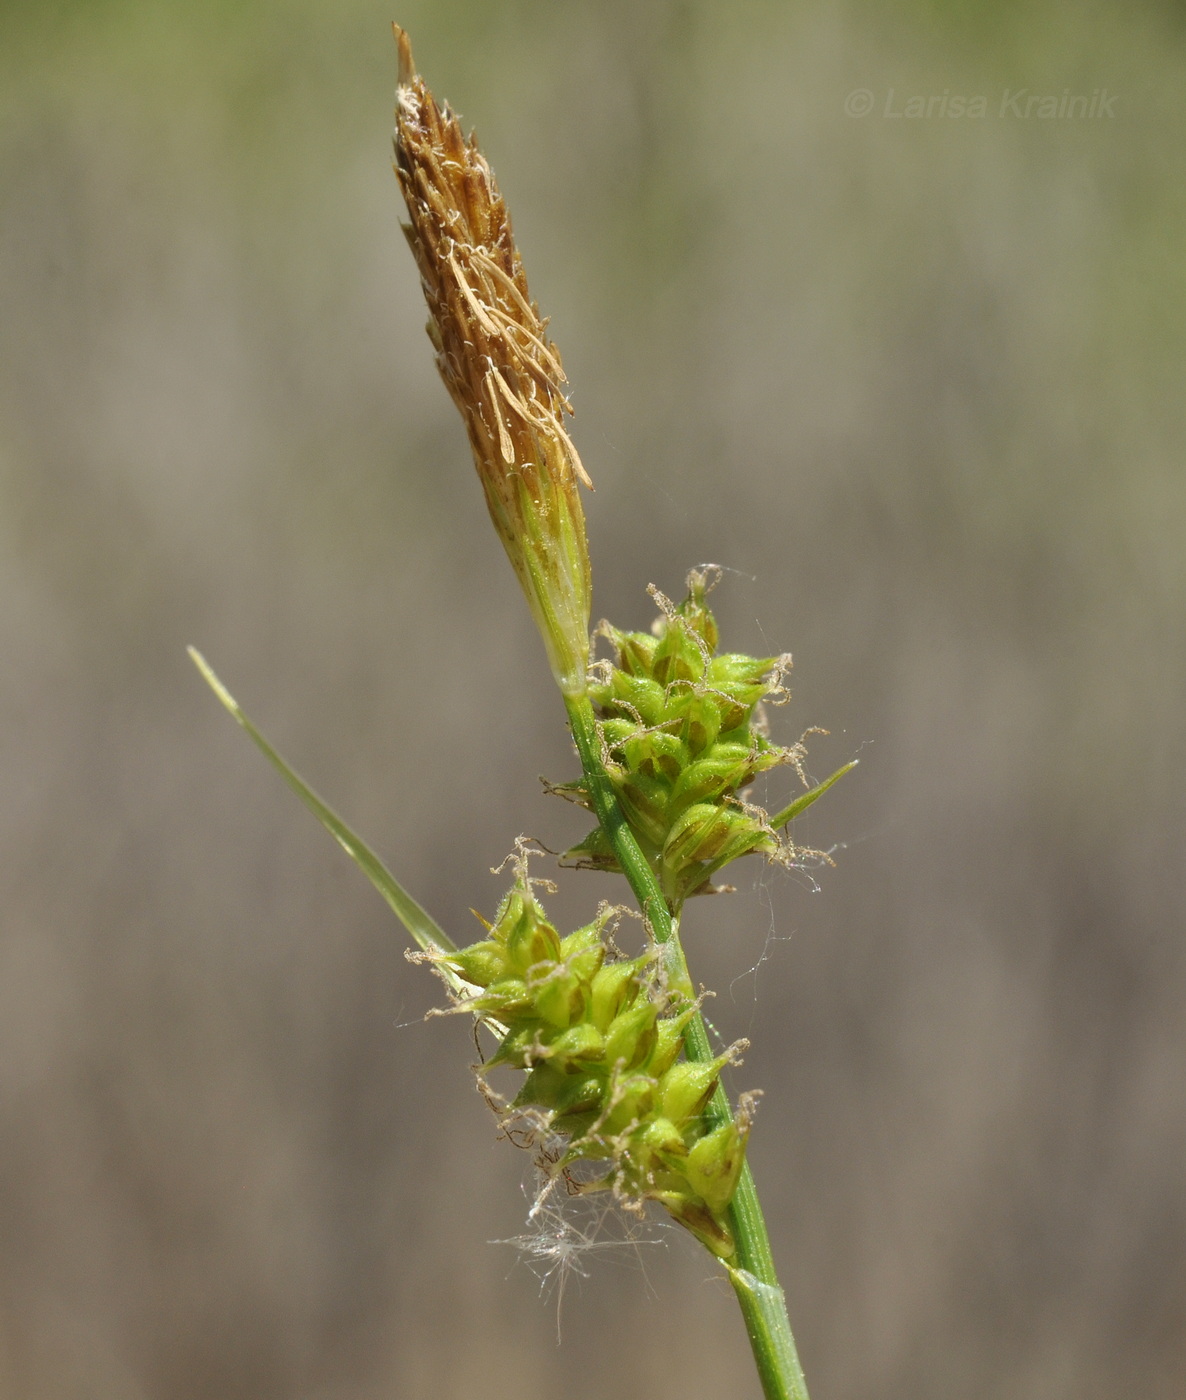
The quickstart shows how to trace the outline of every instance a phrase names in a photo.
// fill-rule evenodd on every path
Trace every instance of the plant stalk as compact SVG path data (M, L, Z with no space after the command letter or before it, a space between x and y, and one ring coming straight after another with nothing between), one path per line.
M747 1160L727 1212L736 1247L735 1260L723 1261L738 1299L766 1400L809 1400L792 1335L783 1292L777 1278L766 1225L754 1181ZM596 817L612 847L656 942L669 948L670 968L680 981L691 987L678 930L678 921L664 897L654 873L623 814L602 759L601 744L591 701L587 694L564 697L571 728ZM713 1054L702 1015L697 1011L685 1030L683 1040L688 1059L695 1062L711 1061ZM713 1128L733 1116L725 1091L719 1083L705 1114Z

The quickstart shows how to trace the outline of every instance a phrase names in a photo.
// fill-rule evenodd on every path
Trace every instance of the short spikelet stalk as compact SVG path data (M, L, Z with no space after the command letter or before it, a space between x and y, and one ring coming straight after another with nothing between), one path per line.
M416 260L429 310L428 331L442 378L463 418L489 511L539 627L557 683L565 696L584 693L589 652L590 568L578 483L592 486L562 419L573 412L562 388L567 382L557 347L547 339L547 323L532 300L506 208L492 172L471 134L467 140L449 107L439 105L415 69L407 34L396 26L399 60L395 139L395 169L411 220L403 228Z

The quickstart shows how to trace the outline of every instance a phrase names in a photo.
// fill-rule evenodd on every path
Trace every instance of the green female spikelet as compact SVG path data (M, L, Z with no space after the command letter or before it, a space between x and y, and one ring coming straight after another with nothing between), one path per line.
M735 653L718 654L718 626L705 600L720 572L709 566L688 574L688 595L678 607L652 587L660 615L650 633L625 633L603 622L598 630L615 650L613 660L596 663L590 695L596 705L606 770L623 811L673 910L691 894L711 891L711 876L738 857L755 852L788 863L805 854L779 835L778 828L824 790L839 773L773 819L739 796L760 774L783 764L792 767L806 786L803 743L779 747L767 737L761 703L789 698L781 682L790 665L790 656L757 658ZM579 865L618 869L601 825L566 856ZM589 806L583 780L555 790Z
M452 953L409 954L468 985L453 994L453 1010L470 1012L497 1029L499 1045L479 1071L480 1086L501 1117L507 1136L539 1146L541 1165L579 1191L612 1190L623 1205L636 1208L655 1199L721 1258L730 1258L735 1247L725 1214L740 1176L755 1095L744 1096L737 1121L709 1131L701 1118L725 1065L737 1062L743 1041L704 1064L680 1059L683 1033L697 1004L666 986L653 946L634 959L623 957L612 943L612 925L619 911L603 906L593 922L562 938L540 907L521 844L514 883L481 941ZM510 1101L495 1091L487 1076L498 1068L526 1073Z

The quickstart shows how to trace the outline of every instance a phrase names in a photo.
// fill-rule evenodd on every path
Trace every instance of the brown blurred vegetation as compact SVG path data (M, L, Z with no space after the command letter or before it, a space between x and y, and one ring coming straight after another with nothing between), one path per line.
M551 1303L501 1240L523 1230L525 1158L502 1143L470 1085L466 1028L421 1015L440 998L379 901L222 714L183 654L196 642L287 756L376 844L445 926L464 934L504 885L489 873L521 830L560 845L582 824L535 783L575 771L540 649L484 512L459 424L433 369L389 158L393 16L410 28L425 74L480 129L575 389L575 436L598 489L588 502L599 614L642 626L649 580L676 592L687 566L711 558L734 570L717 596L729 647L796 653L795 702L774 721L788 739L814 722L817 777L859 752L863 765L802 823L801 840L845 847L817 882L743 866L741 892L691 909L688 948L721 1035L755 1042L737 1085L766 1088L752 1154L816 1400L1179 1400L1186 1391L1186 959L1182 941L1185 630L1186 16L1168 5L681 3L357 3L5 2L0 17L0 736L4 799L0 966L0 1394L13 1400L376 1400L380 1397L756 1397L741 1325L708 1260L682 1243L646 1251L647 1276L607 1254L569 1284L559 1349ZM1000 93L1116 92L1115 118L1053 122L996 117ZM988 94L987 120L894 121L879 114L888 92ZM613 882L566 882L556 911L577 921ZM875 93L872 116L844 115L854 88Z

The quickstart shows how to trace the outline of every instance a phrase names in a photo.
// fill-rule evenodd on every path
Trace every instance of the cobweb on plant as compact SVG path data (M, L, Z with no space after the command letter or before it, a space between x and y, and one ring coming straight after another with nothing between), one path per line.
M640 1247L664 1244L667 1226L623 1210L610 1192L591 1194L569 1192L562 1176L550 1176L535 1170L534 1197L523 1234L488 1242L516 1248L520 1259L540 1281L541 1298L556 1297L557 1345L562 1340L562 1308L570 1278L590 1278L588 1265L593 1255L606 1256L613 1262L639 1268L650 1290Z

